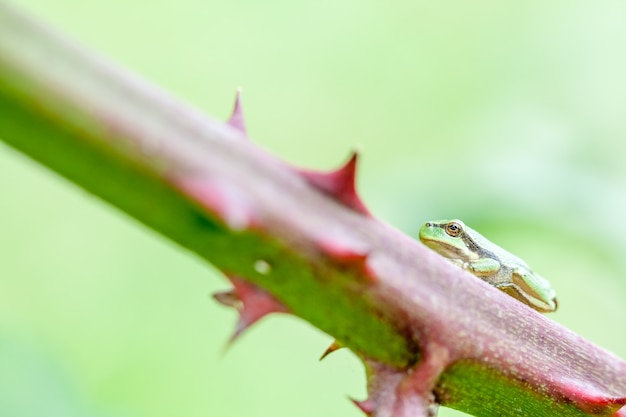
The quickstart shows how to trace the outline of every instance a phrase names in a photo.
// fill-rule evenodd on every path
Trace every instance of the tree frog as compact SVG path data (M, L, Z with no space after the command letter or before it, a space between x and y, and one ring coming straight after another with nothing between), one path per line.
M419 231L419 238L427 246L457 265L534 309L540 312L554 312L557 308L557 302L555 292L548 281L539 275L533 272L525 262L493 243L474 230L467 226L461 220L442 220L426 222Z

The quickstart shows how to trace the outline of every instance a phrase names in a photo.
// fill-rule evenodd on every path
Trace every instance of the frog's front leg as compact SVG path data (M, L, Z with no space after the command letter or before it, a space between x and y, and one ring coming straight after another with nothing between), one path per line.
M489 276L495 274L500 270L501 266L500 262L494 259L490 258L482 258L477 260L469 262L464 262L463 268L467 270L475 275L479 277L484 277Z
M500 267L500 263L493 259L489 258L485 258L469 262L456 258L449 258L449 261L463 269L477 276L483 277L488 276L494 274L499 271Z

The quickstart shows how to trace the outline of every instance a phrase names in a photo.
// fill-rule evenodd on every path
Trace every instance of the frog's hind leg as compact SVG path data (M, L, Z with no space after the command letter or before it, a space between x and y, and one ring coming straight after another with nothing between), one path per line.
M531 298L533 303L532 307L542 312L551 312L557 310L556 294L554 290L546 279L541 276L530 271L524 268L517 268L513 271L512 278L513 282L520 288L523 293Z
M509 295L517 300L538 311L543 313L555 311L556 307L555 305L553 306L541 300L530 295L529 293L525 292L523 288L514 283L501 283L496 285L496 287Z

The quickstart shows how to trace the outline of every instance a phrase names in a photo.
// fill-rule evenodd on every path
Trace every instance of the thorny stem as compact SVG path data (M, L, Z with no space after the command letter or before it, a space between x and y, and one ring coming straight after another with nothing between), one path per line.
M355 159L338 172L326 174L294 169L245 140L244 119L228 126L212 119L98 57L0 2L0 139L42 163L202 257L233 277L244 278L242 293L260 297L263 290L283 309L303 318L337 338L340 344L354 350L370 364L370 400L360 403L363 409L377 416L391 415L399 403L414 415L424 415L433 397L442 404L482 416L542 415L546 416L613 415L626 401L626 363L465 272L370 215L353 191Z

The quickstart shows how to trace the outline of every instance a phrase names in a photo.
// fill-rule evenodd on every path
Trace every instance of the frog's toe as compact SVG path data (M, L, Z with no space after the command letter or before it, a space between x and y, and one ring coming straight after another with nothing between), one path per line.
M555 296L552 300L552 303L554 307L552 311L556 311L558 308L558 302L556 297Z

